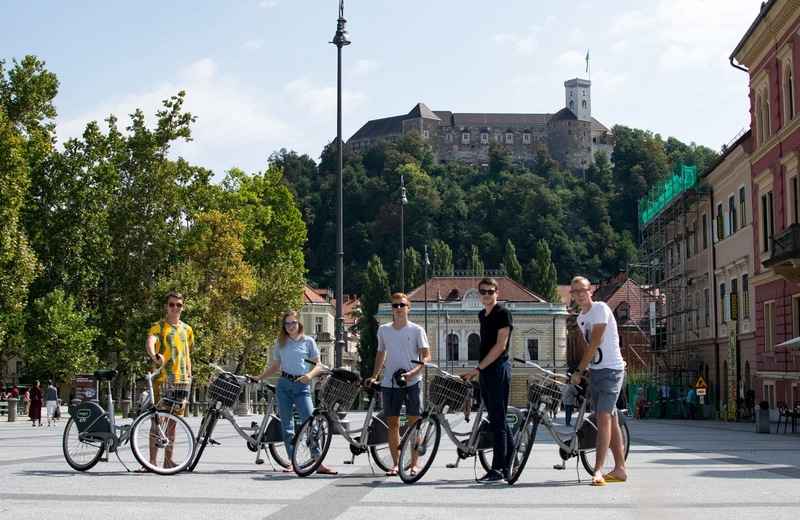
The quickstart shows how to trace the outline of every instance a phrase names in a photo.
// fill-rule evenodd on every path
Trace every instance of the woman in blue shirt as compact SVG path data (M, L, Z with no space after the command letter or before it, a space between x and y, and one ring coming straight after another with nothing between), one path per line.
M309 366L304 360L311 360L320 364L320 351L313 338L304 335L302 322L297 312L289 311L284 314L280 331L275 346L274 363L259 376L250 376L252 380L260 381L276 373L281 373L275 388L284 441L290 459L293 451L292 440L294 436L294 428L293 407L297 409L301 423L311 416L313 409L309 385L310 380L322 370L317 364L309 372ZM321 463L316 473L334 475L339 473ZM293 473L294 469L290 466L283 471ZM313 455L320 456L319 452Z

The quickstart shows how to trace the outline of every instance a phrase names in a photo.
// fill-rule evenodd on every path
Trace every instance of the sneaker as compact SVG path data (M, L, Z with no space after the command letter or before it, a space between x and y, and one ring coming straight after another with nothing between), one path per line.
M492 470L482 477L477 480L477 482L484 483L499 483L504 480L504 476L499 471Z

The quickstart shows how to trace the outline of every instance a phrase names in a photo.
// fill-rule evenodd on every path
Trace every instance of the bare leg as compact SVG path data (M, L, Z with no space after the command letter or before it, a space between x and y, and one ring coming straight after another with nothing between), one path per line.
M622 436L617 417L612 417L610 423L611 429L610 448L614 457L615 467L608 475L624 481L627 480L628 475L626 470L625 463L624 448L622 440Z
M418 464L419 454L416 450L412 450L411 457L411 471L414 472L418 471ZM409 428L419 420L420 416L409 416L407 425ZM394 450L394 452L399 459L399 450ZM395 459L395 466L396 468L399 460ZM399 439L399 427L398 429L398 441ZM399 447L399 441L398 444Z
M398 470L399 453L400 437L399 433L400 423L400 416L387 416L388 436L388 443L393 463L392 471L395 472Z
M601 411L597 411L597 423L598 428L596 440L596 454L594 472L594 479L599 480L603 479L603 468L607 452L611 441L612 415Z

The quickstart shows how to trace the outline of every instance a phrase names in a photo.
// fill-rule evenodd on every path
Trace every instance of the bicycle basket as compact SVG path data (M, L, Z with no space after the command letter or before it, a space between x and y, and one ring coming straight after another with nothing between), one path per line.
M207 400L210 404L215 401L219 401L224 406L230 407L236 402L242 389L235 377L231 374L227 373L221 373L211 384L208 389L207 396Z
M357 380L347 381L332 375L326 378L321 389L320 396L320 400L328 409L342 411L349 411L359 390L359 386Z
M459 377L436 374L431 383L429 389L429 401L439 412L443 412L446 406L449 410L456 411L461 411L471 399L473 391L471 384L466 382Z
M548 412L556 413L559 411L566 385L562 382L547 374L532 374L528 384L527 400L538 408L544 402L545 408Z
M161 383L160 392L161 397L159 403L159 407L167 407L175 409L182 408L188 399L191 382L191 378L186 377L180 382L172 382L168 380Z

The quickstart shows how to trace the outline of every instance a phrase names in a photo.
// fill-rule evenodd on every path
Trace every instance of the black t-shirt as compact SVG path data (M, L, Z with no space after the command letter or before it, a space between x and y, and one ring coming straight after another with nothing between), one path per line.
M501 328L510 327L509 336L513 328L511 312L499 304L496 303L487 317L485 309L479 313L480 331L481 340L480 347L480 360L484 359L497 342L498 333ZM506 350L498 358L499 362L509 359L508 344Z

